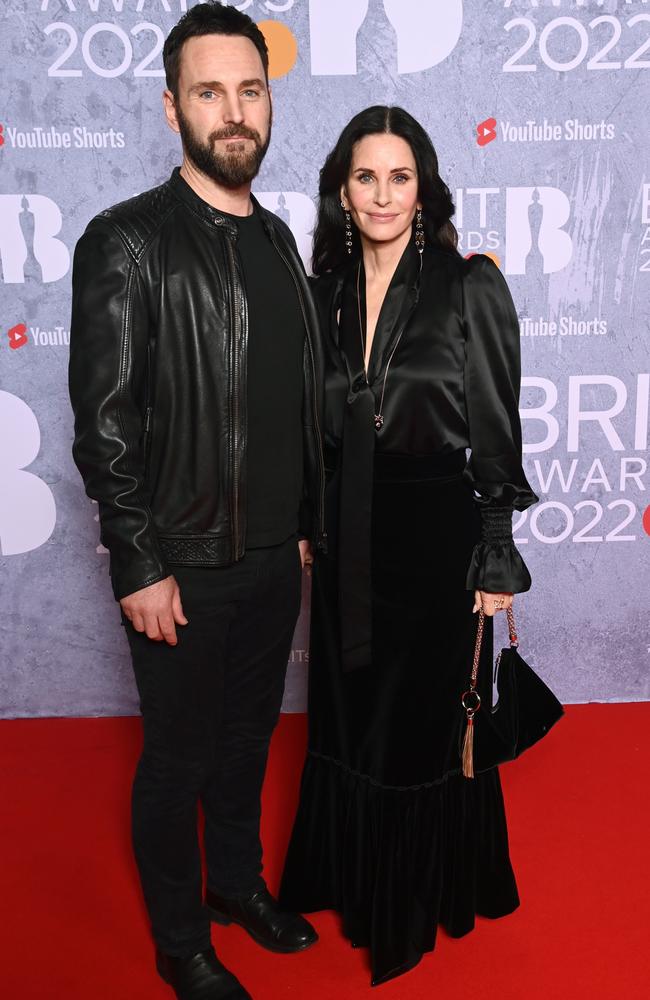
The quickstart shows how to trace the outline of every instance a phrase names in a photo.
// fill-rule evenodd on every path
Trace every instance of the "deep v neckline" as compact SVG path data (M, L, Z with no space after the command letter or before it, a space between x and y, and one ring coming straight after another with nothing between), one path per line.
M369 352L367 349L368 327L368 308L367 279L365 273L365 267L361 258L357 268L357 281L356 286L357 296L358 322L361 341L364 369L367 378L373 359L373 351L375 347L376 337L382 318L382 313L389 289L399 265L399 260L386 287L376 318ZM363 281L360 280L363 270Z
M381 377L386 362L410 314L417 295L417 281L420 270L420 254L409 243L399 261L389 283L378 314L367 366L365 364L365 348L367 332L367 304L365 270L362 259L359 263L351 291L355 306L357 333L356 337L348 335L345 339L347 348L356 355L350 366L357 372L361 371L371 386ZM355 339L359 350L354 350ZM349 310L348 319L353 319Z

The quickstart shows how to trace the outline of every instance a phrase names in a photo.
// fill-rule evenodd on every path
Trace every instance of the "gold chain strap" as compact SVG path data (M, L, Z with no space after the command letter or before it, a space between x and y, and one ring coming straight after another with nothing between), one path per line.
M484 630L485 616L483 609L479 610L479 617L475 645L474 649L473 664L470 683L470 688L475 688L477 677Z
M473 743L474 717L481 707L481 699L476 687L481 649L485 623L485 614L482 608L479 615L470 682L470 686L462 695L461 702L466 714L467 724L462 753L462 768L464 776L470 778L474 778L473 757ZM509 630L509 639L511 648L518 647L518 640L513 612L510 606L506 611Z

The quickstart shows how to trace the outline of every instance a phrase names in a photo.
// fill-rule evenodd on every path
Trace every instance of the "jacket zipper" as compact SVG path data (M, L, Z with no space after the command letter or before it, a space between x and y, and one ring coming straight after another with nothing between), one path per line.
M146 407L144 423L143 448L143 458L144 476L145 484L147 483L151 445L150 433L152 412L152 408L150 405Z
M295 274L286 257L276 241L270 229L269 234L273 245L290 273L297 292L305 326L306 337L309 349L312 372L313 397L312 402L313 415L318 441L318 457L320 473L320 502L318 514L318 519L320 534L319 543L325 542L324 508L325 474L323 455L323 441L318 416L318 411L316 403L316 370L308 320L301 288Z
M226 234L227 253L230 265L229 279L230 283L231 301L235 307L232 311L233 318L237 315L238 325L235 331L232 369L233 373L232 412L232 462L232 521L233 543L233 560L235 561L240 557L241 549L239 534L240 530L239 505L239 478L241 472L239 462L239 418L240 408L239 404L241 339L246 318L246 311L244 298L243 294L238 295L235 278L237 273L237 267L234 248L230 236Z
M147 347L146 380L145 408L143 442L143 457L144 475L145 485L148 478L149 461L151 446L151 438L150 434L152 415L152 389L151 391L152 379L151 342L148 340Z

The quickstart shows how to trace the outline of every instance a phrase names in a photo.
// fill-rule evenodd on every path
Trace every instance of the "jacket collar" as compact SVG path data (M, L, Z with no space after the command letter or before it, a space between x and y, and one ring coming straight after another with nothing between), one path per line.
M176 167L173 171L169 181L170 186L176 196L192 211L211 225L216 225L230 232L234 235L238 235L236 225L229 216L221 212L203 200L190 186L181 175L180 168Z
M237 226L229 215L224 214L206 202L189 186L180 173L180 167L175 167L169 181L170 186L179 199L193 211L213 225L218 225L237 236ZM273 222L273 215L264 208L251 192L251 200L262 221L265 228L272 237L276 232Z

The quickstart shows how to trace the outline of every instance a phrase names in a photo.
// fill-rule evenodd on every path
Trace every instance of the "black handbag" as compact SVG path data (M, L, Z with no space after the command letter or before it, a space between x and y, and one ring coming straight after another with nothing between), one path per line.
M496 658L492 677L482 678L479 686L478 672L485 619L483 609L479 614L470 685L461 698L466 724L461 750L463 775L472 779L475 774L516 758L545 735L563 714L563 707L551 690L518 653L518 641L512 609L507 608L510 645L502 649Z

